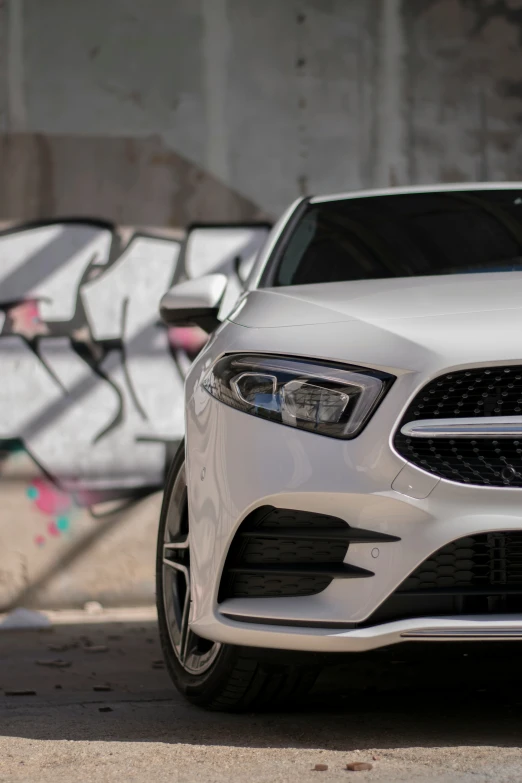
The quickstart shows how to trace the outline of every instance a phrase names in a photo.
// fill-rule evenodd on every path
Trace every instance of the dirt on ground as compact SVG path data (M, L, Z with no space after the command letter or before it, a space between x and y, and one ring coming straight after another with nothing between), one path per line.
M48 782L121 781L267 783L282 781L398 781L465 783L522 781L522 700L521 647L516 643L483 647L449 645L426 648L399 646L379 656L335 659L304 703L283 713L231 715L205 712L186 703L173 689L163 665L153 614L120 612L91 617L79 612L41 630L0 630L0 781Z

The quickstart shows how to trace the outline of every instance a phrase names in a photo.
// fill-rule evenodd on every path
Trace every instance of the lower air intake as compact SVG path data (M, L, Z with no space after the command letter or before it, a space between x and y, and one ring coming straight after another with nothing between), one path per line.
M397 542L396 537L352 527L342 520L334 517L314 513L263 506L250 514L240 526L233 540L227 557L220 587L219 600L237 597L274 597L307 596L320 593L331 583L332 579L361 578L374 576L372 572L344 562L350 543Z
M522 612L522 531L498 531L462 538L443 547L422 563L375 612L369 622L437 615L480 614L498 614Z

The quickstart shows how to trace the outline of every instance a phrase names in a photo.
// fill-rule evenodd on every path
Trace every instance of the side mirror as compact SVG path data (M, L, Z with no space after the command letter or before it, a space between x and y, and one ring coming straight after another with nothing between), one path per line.
M172 287L162 298L160 304L160 316L165 323L172 326L192 326L197 325L209 333L219 325L218 314L221 301L227 285L227 277L223 274L211 274L195 279L187 280Z

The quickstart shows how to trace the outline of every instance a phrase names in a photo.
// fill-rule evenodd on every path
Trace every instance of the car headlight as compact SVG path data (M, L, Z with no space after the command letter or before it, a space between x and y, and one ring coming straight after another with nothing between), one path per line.
M203 386L208 393L225 404L249 414L297 428L336 438L347 439L355 437L364 426L394 379L393 376L373 370L272 356L241 354L230 354L216 361L203 380Z

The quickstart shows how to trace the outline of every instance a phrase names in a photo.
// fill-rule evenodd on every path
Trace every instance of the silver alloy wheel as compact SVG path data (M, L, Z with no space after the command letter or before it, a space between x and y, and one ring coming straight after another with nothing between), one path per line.
M167 517L164 534L162 583L165 617L174 654L187 673L195 675L202 674L209 669L215 660L221 645L202 639L191 632L189 627L191 607L190 564L190 545L185 464L183 464L177 474L168 502Z

